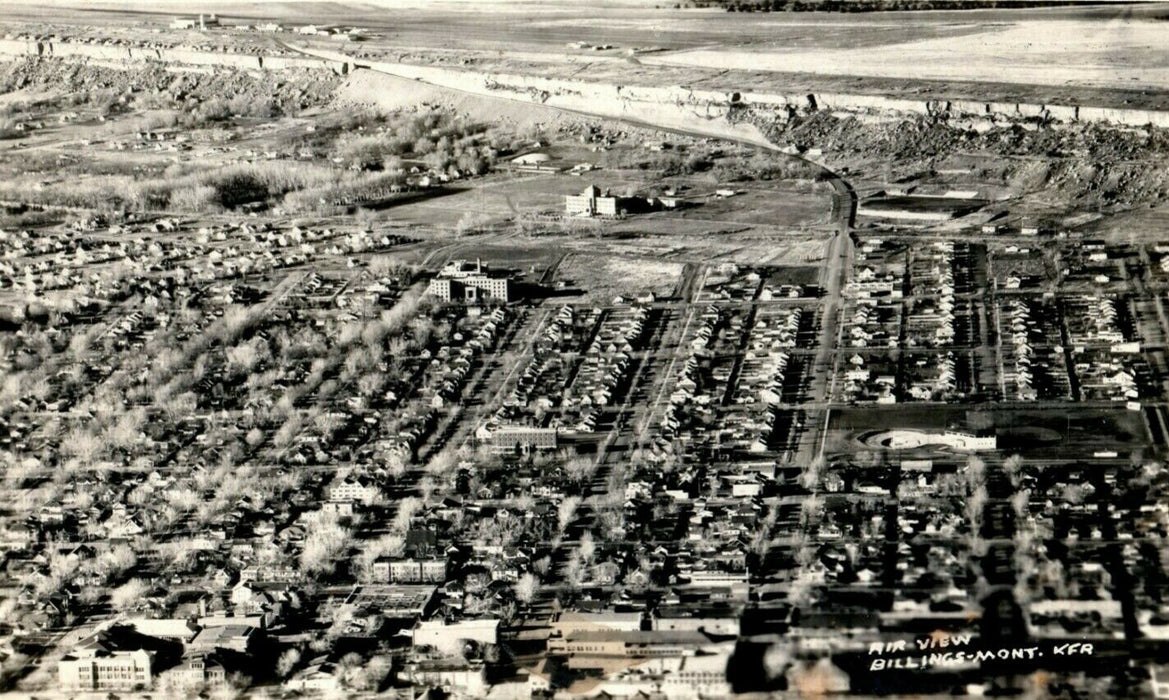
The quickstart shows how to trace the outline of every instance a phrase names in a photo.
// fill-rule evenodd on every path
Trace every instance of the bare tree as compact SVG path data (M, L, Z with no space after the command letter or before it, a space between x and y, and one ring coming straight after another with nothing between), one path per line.
M131 609L138 604L149 590L148 584L141 579L133 579L113 590L110 595L110 604L116 610L123 612Z
M417 498L411 496L400 501L393 525L391 529L397 533L405 533L409 528L414 516L422 507L422 502Z
M982 459L975 455L970 455L967 460L964 473L968 492L972 493L986 483L985 463Z
M1004 460L1002 467L1010 482L1013 488L1018 488L1021 482L1023 461L1021 456L1016 454L1008 457Z
M1021 519L1025 517L1027 513L1030 495L1030 490L1019 490L1010 499L1011 505L1017 519Z
M558 530L562 536L573 520L580 502L580 498L573 496L567 497L559 504L557 514Z
M567 563L565 569L565 582L571 588L575 589L580 588L584 581L585 567L578 554L574 553Z
M391 670L391 662L386 656L375 656L364 663L359 656L357 664L350 664L344 674L345 685L352 690L366 692L373 692L377 691Z
M97 560L96 564L97 572L109 582L118 580L137 565L138 559L132 548L124 544L118 545L103 553Z
M596 553L596 545L594 537L590 531L587 531L582 534L578 544L578 549L583 564L590 565L594 560Z
M988 499L988 494L985 486L980 484L971 494L966 501L965 506L965 513L972 533L972 537L979 538L983 522L984 512Z
M137 408L125 412L105 431L105 438L109 445L124 449L132 448L142 437L142 428L147 418L145 408Z
M805 528L810 528L817 524L823 516L825 507L822 499L814 495L810 495L802 501L800 515L801 525Z
M337 561L348 547L351 535L347 529L338 524L335 516L319 513L315 522L308 528L308 532L300 558L300 568L308 574L319 575L332 573Z
M1083 484L1073 483L1063 484L1061 492L1062 498L1068 503L1074 505L1082 503L1085 495L1085 490Z
M514 587L515 598L521 603L525 605L530 605L538 593L540 585L540 581L538 577L529 572L522 575Z
M567 461L564 465L565 475L570 482L577 485L581 485L593 477L597 469L597 465L595 459L587 456L578 456Z
M277 662L276 670L279 677L284 678L288 678L301 660L301 652L295 648L290 648L283 652L280 656Z
M355 561L357 574L362 581L374 581L373 565L377 560L386 557L400 557L404 553L405 545L405 539L401 535L389 534L374 540L367 541L363 546Z
M802 488L808 490L812 490L819 481L819 477L822 470L825 465L825 461L823 457L817 457L804 466L801 470L799 477L799 482Z
M84 463L90 463L104 450L103 441L91 433L78 427L71 431L61 446L62 451L76 458Z

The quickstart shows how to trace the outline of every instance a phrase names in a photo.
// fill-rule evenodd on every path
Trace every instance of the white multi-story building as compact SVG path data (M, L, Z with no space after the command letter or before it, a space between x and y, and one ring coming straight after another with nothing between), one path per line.
M153 681L152 669L153 653L141 649L129 651L115 651L96 637L92 637L63 658L58 664L58 675L60 687L67 690L132 690L137 688L148 689Z

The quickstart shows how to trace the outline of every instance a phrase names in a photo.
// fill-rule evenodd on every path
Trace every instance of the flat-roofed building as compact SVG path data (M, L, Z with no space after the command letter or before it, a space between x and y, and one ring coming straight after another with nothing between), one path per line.
M940 196L912 195L903 196L880 196L867 199L860 203L857 210L858 216L896 220L927 222L937 222L949 220L971 213L985 204L982 200Z
M426 614L435 600L438 589L433 585L419 585L366 583L356 586L341 604L348 610L375 610L386 619L398 621L417 621Z
M578 195L568 195L565 199L565 211L568 216L590 216L617 217L621 212L620 204L618 198L607 194L602 194L599 188L594 185L591 185Z
M84 641L58 663L58 678L61 689L70 690L131 690L137 688L149 688L153 681L153 653L142 649L119 651L114 649L101 638L95 635Z
M221 24L216 14L206 15L201 14L197 17L177 17L173 19L170 25L170 29L192 29L197 28L201 30L205 30L209 27L217 27Z
M513 452L517 450L528 452L535 450L547 450L556 449L558 445L558 432L556 428L543 428L523 426L499 426L488 430L486 442L494 452L501 453Z
M739 606L718 608L694 606L666 606L659 609L652 620L652 629L658 631L697 631L712 635L729 636L738 636L740 632Z
M202 630L189 644L189 649L203 651L213 651L219 649L224 649L244 653L248 653L255 639L260 632L257 626L238 624L224 624L226 625L209 626Z
M151 637L178 641L184 643L191 641L200 631L200 627L189 619L167 619L133 618L124 622L140 634Z
M482 661L471 661L450 658L437 660L422 660L406 663L399 673L399 679L421 687L440 688L454 697L488 697L488 687L486 669Z
M443 620L434 620L419 622L414 628L412 638L414 647L428 646L441 650L455 649L465 641L472 641L482 644L498 644L499 619L478 619L448 623Z
M446 580L447 568L447 562L443 559L382 559L374 562L373 569L375 577L379 580L395 583L441 583Z
M703 633L695 631L648 631L592 630L572 633L562 638L550 637L548 641L548 652L554 654L634 658L673 657L692 655L701 647L713 644L711 639Z
M552 625L553 634L565 637L575 633L602 630L637 631L641 630L643 615L639 612L620 613L616 612L564 612L560 614Z
M503 276L492 275L483 263L477 259L474 263L462 260L455 260L445 265L428 285L427 293L448 302L455 301L475 302L491 299L507 302L511 301L513 291L511 278Z

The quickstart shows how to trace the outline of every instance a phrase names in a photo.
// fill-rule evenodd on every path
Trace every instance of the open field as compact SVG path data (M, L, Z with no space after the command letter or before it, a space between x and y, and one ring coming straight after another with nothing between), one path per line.
M1169 88L1169 56L1163 49L1165 28L1160 21L1118 19L1110 21L1027 21L1014 24L983 26L959 36L919 39L841 50L808 50L785 43L768 47L731 47L662 54L644 58L644 62L681 64L720 69L761 70L937 80L1008 82L1053 86L1076 85L1095 87L1127 86L1161 90Z
M527 57L537 63L568 64L570 70L615 68L643 74L652 65L672 64L698 71L669 78L667 73L647 79L692 84L716 70L744 71L734 87L744 89L757 76L779 71L787 76L771 83L778 89L797 75L865 78L847 85L849 90L894 90L888 81L908 80L919 90L942 91L946 82L977 83L958 91L983 90L1008 94L1010 84L1046 87L1050 95L1067 86L1100 88L1121 99L1124 91L1169 89L1169 68L1161 51L1163 4L949 12L900 12L858 16L815 13L743 14L709 10L655 9L651 3L616 3L605 8L600 18L585 4L438 3L421 12L411 5L346 2L265 3L245 2L210 2L199 6L202 11L217 12L229 22L252 22L262 18L290 23L343 23L368 28L369 38L356 49L359 53L416 52L419 58L441 61L445 51L453 63L477 50L476 62ZM45 6L16 4L3 19L130 27L153 32L189 8L165 4L147 9L137 3L110 2L81 5L66 1ZM574 42L613 47L602 51L567 46ZM626 52L655 50L631 59Z
M199 9L231 20L252 21L259 19L289 23L342 23L367 27L382 39L400 46L436 48L488 48L514 50L557 47L579 41L610 45L620 50L637 47L694 48L712 44L765 45L781 42L799 48L869 47L920 39L964 35L990 24L1051 17L1103 19L1160 16L1163 6L1103 6L949 12L897 12L856 16L818 13L756 15L729 13L719 10L673 9L651 0L631 2L435 2L413 3L353 1L262 2L212 0L200 4ZM112 1L81 3L71 0L32 3L25 0L10 4L5 16L13 21L35 21L113 25L133 23L148 27L162 27L173 17L193 10L179 2L144 3ZM606 52L582 51L581 55L602 55Z
M558 175L524 175L502 178L474 188L454 188L448 193L423 201L393 206L392 216L396 221L421 222L431 217L444 224L454 224L467 212L502 218L537 212L559 214L564 209L564 195L577 194L589 183L615 193L644 192L656 182L642 173L607 171L597 171L581 178ZM712 197L699 199L692 208L637 217L612 225L615 233L643 231L684 235L691 233L718 231L741 231L746 229L779 230L814 228L827 223L831 203L825 196L776 186L752 188L736 198L721 199Z
M572 254L561 264L556 277L571 287L589 291L584 299L598 301L611 299L616 296L651 293L659 297L670 296L678 284L684 266L679 263L658 262L650 260L580 254Z

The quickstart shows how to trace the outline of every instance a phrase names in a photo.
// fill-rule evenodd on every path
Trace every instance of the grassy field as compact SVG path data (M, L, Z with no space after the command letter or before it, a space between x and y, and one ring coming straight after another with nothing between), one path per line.
M658 296L668 296L673 292L683 271L683 264L640 259L631 259L622 257L573 254L562 262L557 273L557 279L566 283L569 287L587 290L586 298L602 302L610 300L615 296L651 292Z
M1156 16L1160 7L1069 7L1049 9L949 12L895 12L864 16L817 13L776 14L768 15L728 13L720 10L674 9L671 4L652 0L571 2L545 0L518 2L383 1L379 2L267 2L231 0L212 0L199 4L198 12L216 12L227 20L247 22L263 18L292 24L337 23L366 27L381 39L401 46L467 48L563 47L572 42L611 44L616 49L635 47L692 48L717 43L740 45L781 45L797 48L863 48L914 40L965 35L989 23L1051 17L1105 19ZM146 4L141 2L58 0L32 3L25 0L6 7L6 15L13 20L62 21L72 23L165 25L173 16L195 11L185 3Z
M781 40L768 47L736 45L647 57L645 62L661 62L721 69L790 71L846 75L943 80L1010 82L1043 85L1080 85L1096 87L1123 85L1162 89L1169 88L1169 55L1163 51L1164 29L1163 22L1143 20L1084 21L1060 19L964 27L962 35L876 42L846 49L820 50Z
M668 180L673 184L685 184L689 189L683 194L695 200L693 207L677 211L632 216L607 228L615 233L688 234L705 234L759 227L787 229L814 228L827 222L831 207L830 191L825 187L814 190L808 185L786 182L755 183L737 187L742 194L724 199L710 196L718 186L705 177L676 178ZM661 193L666 181L650 172L631 170L608 170L602 169L578 177L565 174L535 174L520 172L495 176L473 188L454 187L447 195L392 207L392 217L399 221L453 225L469 213L482 214L497 220L532 213L561 214L564 209L564 196L579 193L591 184L616 195Z

